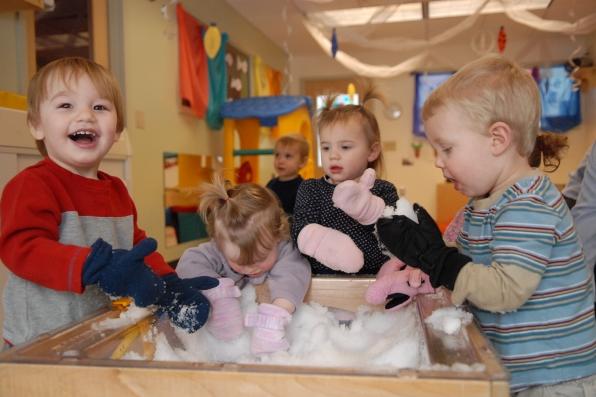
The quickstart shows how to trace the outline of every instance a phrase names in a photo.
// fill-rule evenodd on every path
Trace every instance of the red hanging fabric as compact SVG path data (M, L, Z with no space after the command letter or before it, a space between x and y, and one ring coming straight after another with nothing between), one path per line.
M194 114L203 119L207 107L209 94L208 73L207 57L204 49L201 26L196 19L185 11L181 4L177 3L176 9L178 28L179 62L179 88L182 105L190 108Z

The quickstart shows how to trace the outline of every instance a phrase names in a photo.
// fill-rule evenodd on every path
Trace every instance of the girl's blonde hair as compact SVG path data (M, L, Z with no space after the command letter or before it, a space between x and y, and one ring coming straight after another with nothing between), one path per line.
M346 123L351 120L355 120L361 123L364 134L370 147L377 143L381 148L381 138L380 131L376 117L367 107L374 98L384 103L384 98L371 87L368 87L363 96L362 105L347 104L349 105L332 106L337 96L327 96L324 107L320 110L315 120L319 133L324 128L335 125L337 123ZM373 161L368 163L368 167L376 170L378 175L382 172L384 163L382 151L380 150L377 158Z
M31 126L38 127L40 120L40 110L41 102L47 99L49 82L53 79L61 80L67 87L72 81L76 81L84 75L88 76L91 81L101 96L113 103L117 117L116 132L121 133L125 126L125 115L122 95L117 82L113 75L105 68L101 65L88 59L80 57L67 57L58 59L47 64L37 71L30 82L28 88L27 103L28 107L27 114L27 121ZM38 149L42 155L47 156L47 151L43 141L35 141Z
M265 259L278 242L289 238L289 230L287 218L274 193L264 187L254 183L246 183L233 186L217 177L213 183L205 183L201 185L199 211L207 227L209 233L225 256L240 265L248 265L256 262Z
M482 134L487 134L489 126L498 121L508 124L514 133L514 138L518 153L523 156L529 157L533 150L539 129L540 111L540 97L537 85L530 73L511 61L499 55L494 55L485 56L464 66L444 83L431 93L425 102L422 112L422 117L425 122L435 113L438 108L445 106L452 106L459 110Z

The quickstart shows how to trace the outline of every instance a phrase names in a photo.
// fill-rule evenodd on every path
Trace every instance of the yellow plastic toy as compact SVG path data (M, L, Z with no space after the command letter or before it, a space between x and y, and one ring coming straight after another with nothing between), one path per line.
M225 103L222 107L221 113L224 120L224 154L223 158L224 178L238 183L259 181L259 161L262 155L272 155L273 149L269 148L259 148L259 132L261 127L271 127L271 137L274 139L290 133L299 133L305 138L309 145L310 153L315 153L310 111L311 105L310 98L305 96L268 96L245 98ZM306 165L300 173L304 179L315 177L315 168L314 155L310 155ZM234 166L234 156L240 156L240 167L237 171ZM240 148L234 148L235 133L238 134Z

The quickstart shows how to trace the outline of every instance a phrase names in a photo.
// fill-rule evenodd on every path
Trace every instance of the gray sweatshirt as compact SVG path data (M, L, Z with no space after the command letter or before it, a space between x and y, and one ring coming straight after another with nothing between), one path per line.
M267 282L272 301L278 298L282 298L292 302L297 308L302 302L310 285L311 273L310 264L293 245L291 241L281 241L277 247L277 259L270 271L258 277L250 277L237 273L231 269L226 259L213 240L186 250L180 259L176 268L177 274L182 278L191 278L201 276L208 276L217 278L226 277L232 279L241 290L248 283L255 285Z

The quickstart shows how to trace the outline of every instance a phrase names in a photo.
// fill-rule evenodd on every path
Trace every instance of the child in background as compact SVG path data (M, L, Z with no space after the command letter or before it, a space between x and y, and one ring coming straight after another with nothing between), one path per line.
M514 396L555 395L594 396L596 392L596 330L591 277L587 270L571 215L560 192L541 171L530 166L528 159L535 145L540 116L540 98L537 86L528 72L500 56L491 54L465 66L430 95L423 108L423 118L428 139L437 152L436 165L458 190L471 198L464 212L464 224L457 240L458 248L446 247L436 224L423 208L415 205L418 212L418 224L402 216L380 220L377 224L380 239L394 255L429 274L433 286L444 286L451 290L453 303L460 306L467 299L478 322L499 353L504 364L511 373L511 390ZM557 148L538 145L544 156L557 155Z
M131 296L138 306L157 305L170 313L175 323L189 330L196 330L205 322L209 311L209 303L199 290L216 286L218 281L206 279L181 281L156 250L156 240L147 238L145 232L138 227L135 205L121 180L98 170L101 161L120 136L124 127L123 101L115 79L101 66L84 58L62 58L46 65L36 73L29 85L27 119L31 132L44 159L20 172L4 188L0 208L0 257L10 272L4 292L5 317L3 335L7 345L21 344L43 333L82 319L102 307L109 307L109 296ZM183 305L187 308L186 315L179 315Z
M280 137L276 142L274 150L274 166L277 176L269 181L266 186L270 189L277 195L286 214L291 217L293 214L297 191L304 178L299 175L299 171L306 165L309 153L309 147L308 143L304 137L298 134L289 134Z
M272 303L259 303L257 315L246 316L246 326L254 328L251 341L251 351L255 354L269 353L287 349L289 345L285 337L285 326L289 323L296 308L303 301L310 284L311 271L307 262L293 246L289 238L287 218L271 191L257 184L247 183L227 189L221 179L212 184L204 184L200 200L200 210L212 240L185 251L178 264L177 271L181 278L204 276L219 278L219 286L205 293L212 305L212 311L206 329L219 340L232 340L243 332L244 326L239 297L241 288L247 284L261 284L267 281Z
M389 303L389 308L404 305L423 281L421 272L396 273L406 267L401 261L391 259L381 251L374 230L374 224L386 205L395 205L398 198L395 186L387 181L376 178L375 172L382 168L382 157L380 132L376 118L364 105L377 97L372 91L363 96L363 105L345 105L332 108L334 97L328 98L326 106L318 115L317 122L325 177L303 181L298 191L292 227L292 237L301 253L306 254L314 274L340 274L349 273L377 275L380 281L366 296L368 303L381 304L391 293L401 293L398 300ZM336 195L342 184L351 183L361 194L361 199L352 197L349 185L345 194ZM414 288L409 288L407 282L409 278Z

